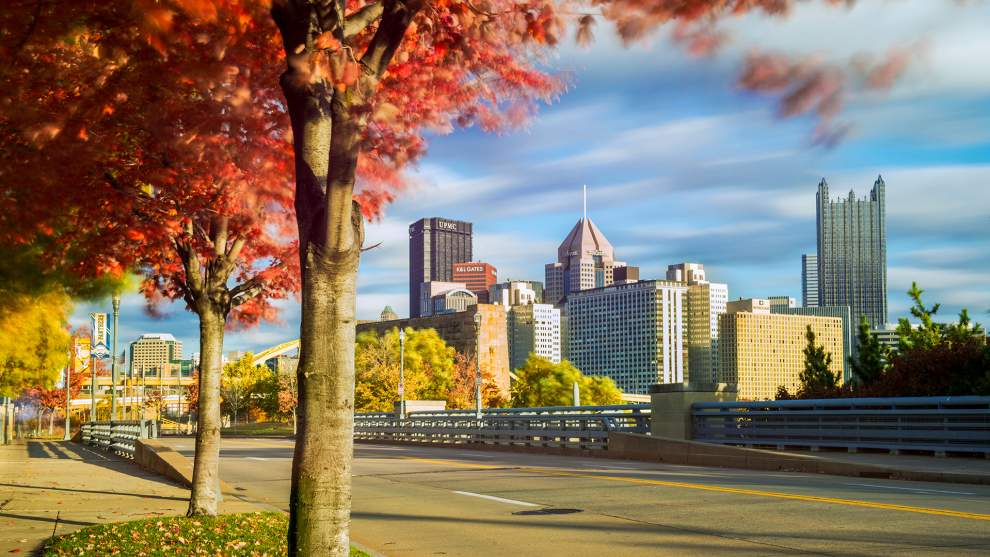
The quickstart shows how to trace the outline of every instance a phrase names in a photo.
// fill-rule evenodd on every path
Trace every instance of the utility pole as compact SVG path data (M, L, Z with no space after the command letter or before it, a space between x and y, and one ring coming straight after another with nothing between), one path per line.
M111 407L110 422L117 420L116 396L116 390L118 382L117 367L117 347L119 316L119 311L121 299L120 292L115 290L112 297L113 318L112 335L113 333L111 355L112 359L111 368L112 385L111 390Z
M400 400L399 414L400 420L404 420L406 416L406 409L404 391L404 353L405 331L401 327L399 331L400 353L400 377L398 389Z
M476 386L475 390L476 406L476 419L480 421L482 417L481 383L482 379L481 372L481 342L480 337L482 317L478 306L474 307L476 312L474 316L476 339Z

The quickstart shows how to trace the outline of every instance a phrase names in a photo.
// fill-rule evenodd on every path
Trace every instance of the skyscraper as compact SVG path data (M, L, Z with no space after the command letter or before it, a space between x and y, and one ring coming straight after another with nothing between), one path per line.
M685 382L698 384L713 383L717 381L718 335L718 317L725 312L728 301L728 286L724 283L712 283L707 280L703 264L686 262L668 266L666 274L667 280L678 282L687 286L686 320L687 334L688 368Z
M452 270L452 281L457 282L464 283L468 289L476 295L479 303L489 303L489 289L497 283L497 271L495 267L488 263L484 262L468 262L464 263L454 263Z
M806 254L802 254L802 307L818 307L819 301L818 255Z
M409 226L409 311L411 317L420 317L421 292L423 283L434 281L451 282L453 278L453 264L472 261L472 223L435 217L421 219Z
M614 251L612 246L593 222L587 216L586 206L585 212L558 248L557 262L545 265L546 286L544 300L547 304L557 304L571 293L594 288L600 288L613 284Z
M847 199L830 199L827 182L823 178L818 186L817 201L817 230L819 295L818 304L824 306L850 306L854 322L858 320L860 315L865 315L873 328L883 327L887 321L886 233L885 222L885 184L879 175L869 195L859 200L851 190Z
M521 368L531 353L555 363L561 362L561 349L560 310L548 304L532 304L512 305L508 310L507 320L510 370Z

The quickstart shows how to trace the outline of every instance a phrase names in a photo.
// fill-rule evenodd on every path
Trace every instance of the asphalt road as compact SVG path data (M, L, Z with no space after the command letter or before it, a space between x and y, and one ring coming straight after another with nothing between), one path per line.
M352 538L384 555L525 555L570 557L608 555L990 555L990 486L912 482L832 476L690 467L626 461L438 448L359 444L355 453ZM220 475L245 498L287 511L293 441L280 439L224 439ZM183 453L192 456L192 440L175 439L168 441Z

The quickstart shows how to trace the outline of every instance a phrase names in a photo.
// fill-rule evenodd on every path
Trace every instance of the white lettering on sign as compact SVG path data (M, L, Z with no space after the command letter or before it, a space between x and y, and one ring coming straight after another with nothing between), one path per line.
M455 270L457 272L483 272L485 267L479 266L473 266L471 267L456 267Z
M437 223L438 228L450 230L455 231L457 230L457 225L451 222L439 220Z

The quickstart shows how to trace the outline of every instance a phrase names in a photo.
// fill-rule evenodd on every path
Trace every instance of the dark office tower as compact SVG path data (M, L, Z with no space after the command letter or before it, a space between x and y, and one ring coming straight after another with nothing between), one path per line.
M885 184L879 176L868 196L859 200L851 190L847 198L831 199L827 183L823 178L819 185L817 197L818 252L817 257L819 290L818 305L823 306L849 306L852 311L851 319L858 324L861 315L865 315L873 328L881 328L887 323L887 287L885 205Z
M435 217L421 219L409 226L409 311L410 317L420 317L420 293L424 282L436 281L451 282L453 277L452 264L472 261L472 223Z

